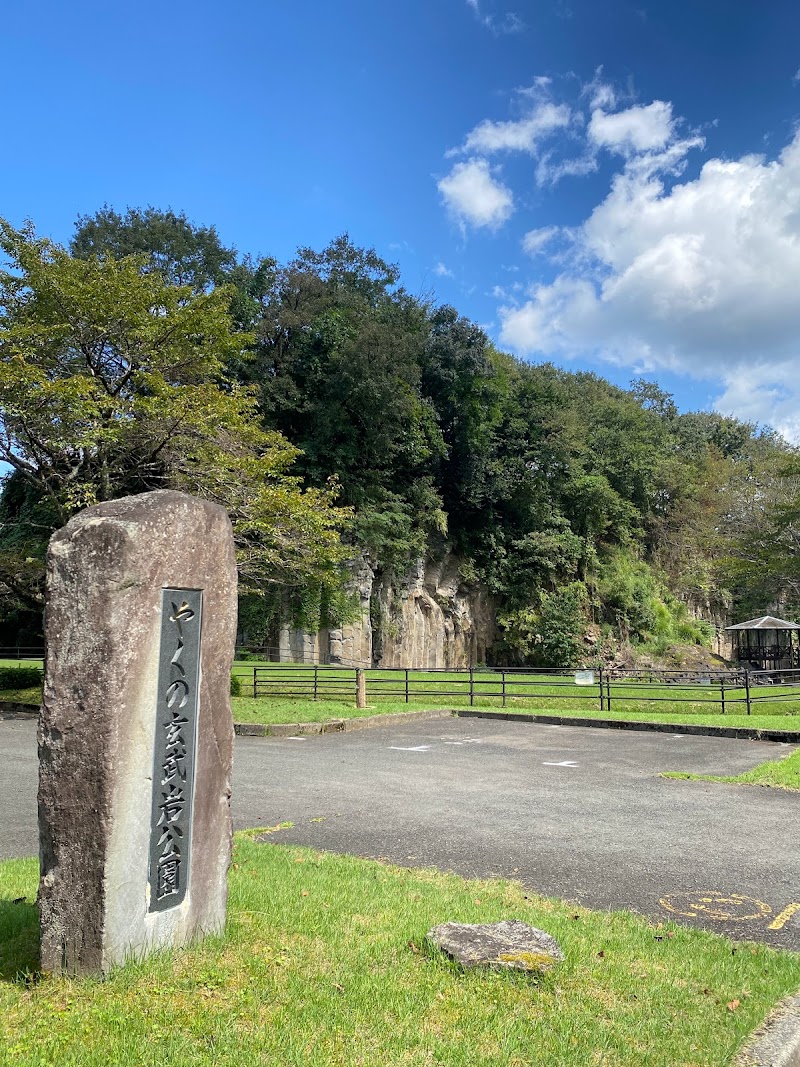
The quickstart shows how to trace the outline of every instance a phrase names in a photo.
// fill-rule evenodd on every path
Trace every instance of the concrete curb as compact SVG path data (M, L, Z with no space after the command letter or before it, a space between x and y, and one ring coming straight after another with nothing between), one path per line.
M417 720L426 720L452 717L453 713L450 709L432 709L420 711L378 714L374 716L349 719L335 719L317 722L269 724L234 723L234 731L237 736L276 737L286 737L339 732L347 732ZM0 720L39 715L39 706L5 701L0 701Z
M428 720L452 717L453 713L450 709L435 709L426 711L388 713L367 717L288 724L255 724L233 723L236 736L279 737L288 737L348 732L375 727L390 725L416 720Z
M423 711L386 713L368 717L288 724L259 724L233 723L237 736L284 737L351 731L417 720L427 720L452 717L493 719L505 721L627 730L728 737L742 739L800 744L800 731L764 730L746 727L719 727L691 724L672 724L599 719L591 719L554 715L500 712L472 709L432 709ZM39 706L0 701L0 719L31 715L38 716Z
M38 716L39 712L39 705L35 705L6 701L0 701L0 720L31 716Z
M454 713L460 717L493 719L525 722L625 730L644 731L727 737L763 741L786 742L794 744L800 743L800 731L765 729L742 727L719 727L696 724L675 724L627 721L607 719L592 719L553 715L513 713L460 709Z
M800 1067L800 994L796 994L781 1001L764 1022L754 1033L746 1045L734 1060L732 1067Z

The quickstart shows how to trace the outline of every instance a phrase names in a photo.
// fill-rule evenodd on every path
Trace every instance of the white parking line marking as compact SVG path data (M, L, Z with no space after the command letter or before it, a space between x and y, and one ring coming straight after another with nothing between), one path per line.
M543 766L568 767L573 768L578 766L578 762L566 760L559 762L543 762Z
M390 750L404 751L419 752L423 751L427 751L432 747L429 745L420 745L418 746L405 747L403 746L389 746Z
M307 739L306 737L298 736L290 736L286 739L290 740L301 741L306 741Z

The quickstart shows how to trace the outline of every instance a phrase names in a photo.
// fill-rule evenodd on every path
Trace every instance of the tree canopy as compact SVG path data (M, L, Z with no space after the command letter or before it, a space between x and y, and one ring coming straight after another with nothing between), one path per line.
M461 561L462 582L482 585L498 599L503 656L527 662L568 655L581 619L632 641L702 640L705 631L692 615L800 609L800 464L797 451L771 432L714 412L680 413L668 392L641 378L624 390L591 373L523 362L496 350L483 330L451 308L406 292L396 266L342 234L320 251L302 248L290 262L251 258L223 245L213 227L196 226L183 215L148 207L120 213L108 207L81 218L69 252L24 230L0 223L0 245L8 263L0 278L0 458L13 468L0 501L0 582L34 603L41 548L49 531L88 502L159 486L179 487L222 502L235 520L243 579L250 589L302 590L303 620L313 626L321 601L334 596L341 561L363 555L375 571L399 582L418 557L451 549Z
M222 503L232 516L238 543L241 576L253 586L328 581L342 556L337 535L347 515L333 504L335 489L332 483L304 489L292 468L299 451L278 432L261 426L254 391L222 377L225 360L240 355L252 339L234 329L229 315L230 293L224 286L196 294L189 286L173 286L158 272L148 271L143 256L77 258L26 228L19 231L0 220L0 245L7 263L0 275L0 457L14 472L3 500L6 514L16 519L2 546L13 559L15 541L34 560L32 546L79 509L101 500L162 487L182 489ZM16 591L35 600L38 591L17 580Z

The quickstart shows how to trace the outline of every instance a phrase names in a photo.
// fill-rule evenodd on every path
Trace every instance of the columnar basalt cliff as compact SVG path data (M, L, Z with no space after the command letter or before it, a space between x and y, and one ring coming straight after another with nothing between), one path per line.
M279 656L282 661L340 664L346 666L398 668L459 668L497 661L491 650L498 636L496 617L502 606L500 599L490 594L485 586L463 579L464 560L447 550L418 560L401 576L377 568L365 555L354 564L349 585L358 602L357 619L337 629L322 629L316 633L298 630L285 623L279 633ZM711 622L716 627L710 650L714 667L713 656L730 659L732 652L730 636L724 628L732 622L723 605L691 599L685 604L691 617ZM600 628L587 627L586 655L595 653L588 633ZM636 649L627 647L628 666L635 665ZM672 660L654 661L653 666L674 667ZM612 654L619 660L619 650Z
M303 662L327 662L361 666L436 668L463 667L485 662L495 636L496 601L484 588L464 582L460 570L460 560L448 551L439 557L417 560L402 578L373 568L368 559L362 559L354 569L351 588L357 595L361 613L355 621L342 627L311 634L284 626L280 633L280 658Z

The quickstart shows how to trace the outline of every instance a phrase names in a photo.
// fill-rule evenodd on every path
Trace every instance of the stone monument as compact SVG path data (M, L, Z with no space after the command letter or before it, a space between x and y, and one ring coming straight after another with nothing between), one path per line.
M40 777L39 782L41 957L43 971L76 974L104 972L123 962L224 928L231 841L230 786L233 746L230 683L237 613L235 556L230 522L222 507L172 491L156 491L96 505L78 514L50 540L47 563L45 683L39 730Z

